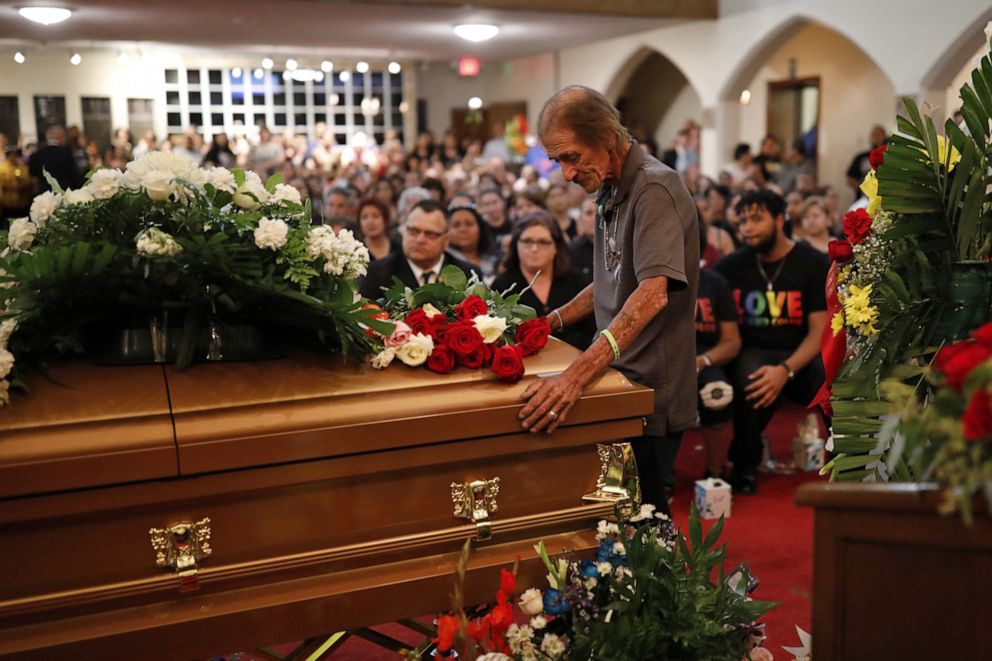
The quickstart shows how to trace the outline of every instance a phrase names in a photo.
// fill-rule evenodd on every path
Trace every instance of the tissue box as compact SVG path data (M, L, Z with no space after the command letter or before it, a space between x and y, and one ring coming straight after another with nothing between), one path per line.
M722 516L728 518L731 514L731 486L723 480L715 478L695 481L695 506L701 517L705 519L715 519Z
M797 470L806 471L818 471L824 466L825 460L825 444L821 438L812 439L797 436L793 439L792 446L794 463Z

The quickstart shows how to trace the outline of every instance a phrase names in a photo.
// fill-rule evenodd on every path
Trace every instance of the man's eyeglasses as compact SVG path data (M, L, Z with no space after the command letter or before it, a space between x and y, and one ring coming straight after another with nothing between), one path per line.
M532 248L536 248L547 249L555 245L554 241L547 239L520 239L518 242L519 245L529 249Z
M405 228L405 233L411 238L415 238L422 236L430 240L438 240L447 233L445 232L439 232L431 230L422 229L406 225Z

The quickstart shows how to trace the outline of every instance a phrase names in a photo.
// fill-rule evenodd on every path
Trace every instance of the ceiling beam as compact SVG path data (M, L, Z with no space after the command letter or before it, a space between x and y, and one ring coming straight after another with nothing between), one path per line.
M550 12L600 15L662 19L716 19L718 15L718 0L521 0L402 0L329 0L335 2L353 4L386 4L410 6L439 7L469 7L481 9Z

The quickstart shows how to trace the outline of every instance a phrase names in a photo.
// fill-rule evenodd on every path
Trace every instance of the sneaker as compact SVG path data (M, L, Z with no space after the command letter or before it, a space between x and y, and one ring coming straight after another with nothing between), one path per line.
M732 477L731 482L732 489L734 494L745 495L754 495L757 490L757 478L754 469L741 469L740 471L736 471Z

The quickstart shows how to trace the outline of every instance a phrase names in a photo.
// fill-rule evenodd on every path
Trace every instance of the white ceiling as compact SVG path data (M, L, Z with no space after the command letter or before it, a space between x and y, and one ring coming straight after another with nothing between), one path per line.
M183 45L249 54L319 55L416 60L445 60L471 54L490 61L547 51L578 44L652 29L672 22L667 20L581 14L485 9L470 7L417 7L395 0L384 2L330 2L326 0L241 0L222 2L214 0L82 0L71 2L49 2L75 10L73 16L62 24L44 27L20 18L16 9L26 4L45 4L40 0L0 0L0 45L40 47L43 41L51 45L85 47L140 47L155 44ZM451 26L465 22L487 22L501 26L500 35L488 42L473 45L452 35Z

